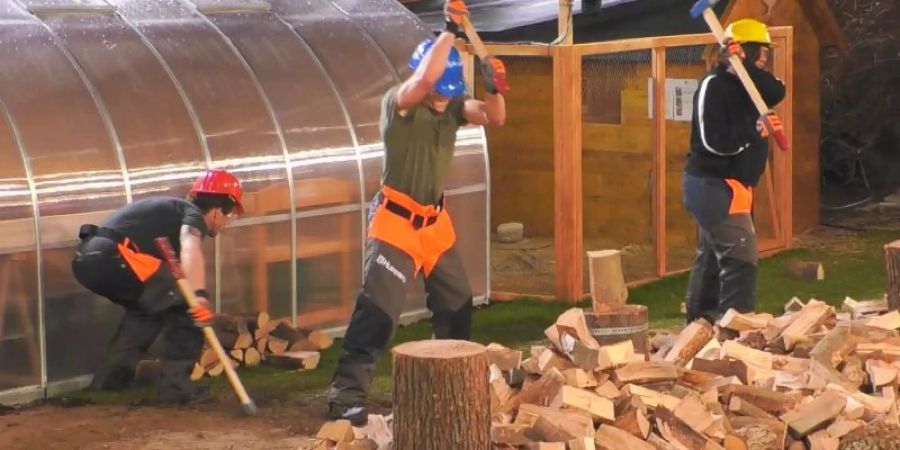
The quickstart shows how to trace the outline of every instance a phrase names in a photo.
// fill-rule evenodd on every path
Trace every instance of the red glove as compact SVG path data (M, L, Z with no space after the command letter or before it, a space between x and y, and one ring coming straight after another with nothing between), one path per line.
M214 314L210 308L210 305L208 299L208 295L205 290L198 290L196 293L198 304L190 308L190 314L194 322L195 326L201 327L208 326L212 321Z
M726 50L729 55L737 55L740 59L744 59L746 56L739 42L735 41L728 37L723 44Z
M463 17L468 15L468 8L463 0L447 0L444 10L445 14L446 28L449 32L459 35L462 28L462 23Z
M783 131L783 126L780 120L774 112L768 112L766 117L775 132ZM762 118L757 120L757 128L762 138L768 138L770 134L767 127Z
M505 94L509 89L506 77L506 71L505 66L501 60L489 54L481 63L481 68L486 91L492 94Z

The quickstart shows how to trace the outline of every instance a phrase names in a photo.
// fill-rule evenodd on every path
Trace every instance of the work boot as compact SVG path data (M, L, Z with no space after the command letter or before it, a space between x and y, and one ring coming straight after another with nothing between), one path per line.
M366 426L368 419L368 412L366 406L362 405L343 405L335 403L329 403L329 407L328 416L330 420L348 420L354 426L359 427Z
M214 398L209 385L199 384L189 392L176 392L168 391L161 395L158 394L156 402L161 405L182 405L204 403L211 402Z

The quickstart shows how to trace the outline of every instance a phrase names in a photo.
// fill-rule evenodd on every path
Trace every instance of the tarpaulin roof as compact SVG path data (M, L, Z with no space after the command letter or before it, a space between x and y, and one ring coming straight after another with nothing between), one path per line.
M597 41L637 37L708 32L706 24L701 20L690 17L689 10L695 0L575 0L573 7L575 34L575 42ZM467 0L471 18L476 28L485 40L507 42L524 41L549 42L556 38L559 0ZM420 0L405 5L431 29L442 28L444 20L443 11L444 0ZM720 2L715 9L720 14L728 2Z

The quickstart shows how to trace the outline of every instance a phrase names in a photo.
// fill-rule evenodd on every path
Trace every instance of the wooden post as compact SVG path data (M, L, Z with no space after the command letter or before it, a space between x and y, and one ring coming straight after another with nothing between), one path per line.
M887 290L887 298L889 310L896 310L900 309L900 240L885 245L884 250L888 283Z
M582 141L582 64L580 55L571 44L552 47L553 62L554 108L554 239L556 266L556 294L559 299L571 301L580 301L584 295L583 278L583 254Z
M653 76L654 135L653 181L652 202L653 208L652 219L657 275L661 277L666 275L667 270L666 251L666 98L666 47L659 47L652 50L652 70Z
M464 450L489 450L491 446L491 430L488 355L485 346L471 342L454 340L429 340L404 343L393 349L393 429L395 450L438 450L450 448Z

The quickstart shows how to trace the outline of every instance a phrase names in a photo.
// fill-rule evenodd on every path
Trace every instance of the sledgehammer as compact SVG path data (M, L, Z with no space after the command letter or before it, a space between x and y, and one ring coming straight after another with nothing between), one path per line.
M783 151L789 150L789 144L786 136L782 130L775 130L772 124L769 120L769 109L759 93L755 85L750 78L740 58L736 55L732 55L728 58L731 64L743 85L750 96L770 134L774 136L777 144ZM691 9L691 13L692 17L696 18L702 15L720 45L724 45L725 37L725 31L711 7L719 2L719 0L698 0Z
M202 328L206 341L214 351L223 366L228 379L239 399L242 413L246 415L255 415L257 409L254 402L247 393L215 333L212 327L207 325ZM169 241L166 237L155 238L155 243L163 256L177 282L178 286L190 307L198 305L198 299L185 276L181 266L176 257Z

